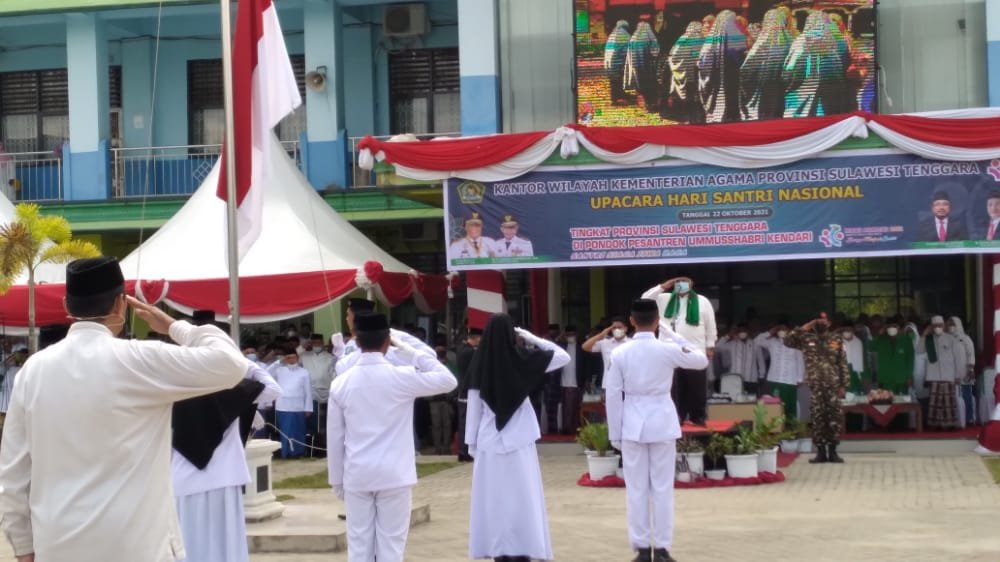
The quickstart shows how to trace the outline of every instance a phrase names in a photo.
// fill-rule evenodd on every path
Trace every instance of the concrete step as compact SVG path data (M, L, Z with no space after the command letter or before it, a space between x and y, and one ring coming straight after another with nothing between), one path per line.
M337 518L337 513L344 513L342 506L331 502L324 504L307 503L301 505L293 501L285 504L286 509L282 517L264 522L247 524L247 536L250 553L329 553L345 551L347 547L346 522ZM430 521L430 504L422 504L414 507L411 513L411 528Z

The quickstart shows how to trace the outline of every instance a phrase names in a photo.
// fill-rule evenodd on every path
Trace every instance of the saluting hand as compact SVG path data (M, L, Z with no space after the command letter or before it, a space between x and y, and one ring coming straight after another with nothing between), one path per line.
M126 296L127 304L134 310L136 315L147 323L153 331L161 334L168 335L170 326L176 321L171 317L157 307L142 302L131 296Z

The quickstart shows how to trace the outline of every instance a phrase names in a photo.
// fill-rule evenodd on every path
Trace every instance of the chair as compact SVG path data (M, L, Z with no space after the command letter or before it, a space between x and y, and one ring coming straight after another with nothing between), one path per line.
M720 393L728 395L733 401L737 401L744 392L744 382L742 378L739 374L726 374L721 377L720 382Z

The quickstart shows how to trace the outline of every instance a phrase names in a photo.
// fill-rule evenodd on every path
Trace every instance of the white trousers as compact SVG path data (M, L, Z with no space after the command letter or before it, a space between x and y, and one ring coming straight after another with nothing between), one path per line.
M411 507L411 487L407 487L371 492L359 492L345 491L345 499L347 518L348 562L401 562L410 525Z
M627 513L631 546L636 550L652 547L670 549L672 544L674 509L674 487L676 452L675 441L656 443L641 443L624 440L622 444L623 467L627 498Z

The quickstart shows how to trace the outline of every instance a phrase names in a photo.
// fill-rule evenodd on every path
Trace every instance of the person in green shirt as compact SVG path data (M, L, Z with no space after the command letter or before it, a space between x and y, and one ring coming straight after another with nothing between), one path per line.
M912 382L914 363L914 351L912 341L905 335L901 334L898 323L893 322L886 325L885 331L873 340L876 362L876 379L880 387L891 391L895 394L903 394L907 392Z

